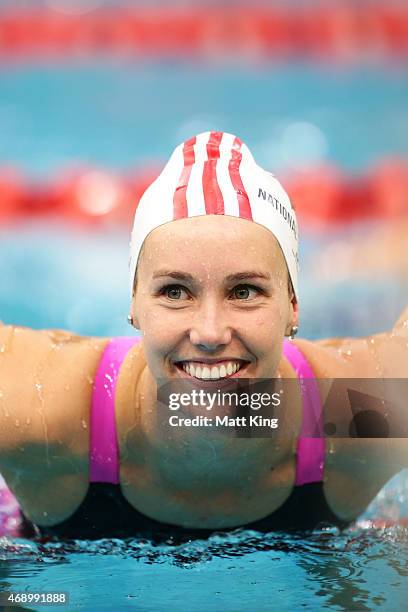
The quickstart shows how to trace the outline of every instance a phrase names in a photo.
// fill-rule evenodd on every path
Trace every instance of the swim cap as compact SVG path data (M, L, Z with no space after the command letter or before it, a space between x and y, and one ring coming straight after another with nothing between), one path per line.
M273 233L283 252L296 298L298 300L298 229L296 215L286 192L274 176L257 165L247 146L236 136L222 132L205 132L191 138L177 147L159 176L145 191L138 204L135 215L130 246L130 291L132 296L135 273L140 252L144 241L151 231L165 223L189 217L204 215L227 215L249 220L264 226Z

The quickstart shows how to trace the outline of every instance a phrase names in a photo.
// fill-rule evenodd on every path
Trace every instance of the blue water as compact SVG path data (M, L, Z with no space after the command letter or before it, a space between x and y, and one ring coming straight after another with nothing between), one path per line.
M73 160L125 170L152 161L164 161L177 143L199 131L218 129L235 133L248 142L258 163L279 173L301 164L330 161L348 170L361 171L386 155L408 155L408 83L405 67L344 69L311 65L238 63L229 66L170 61L152 62L96 61L80 64L5 67L0 65L0 163L16 164L32 177L44 178L71 164Z
M408 532L401 527L387 530L358 530L352 533L340 535L329 532L317 532L306 537L281 534L260 535L253 532L239 532L235 535L214 535L207 541L190 542L181 546L162 545L158 547L139 541L102 540L98 543L80 542L71 545L59 543L45 545L19 541L0 549L0 583L9 588L70 591L70 609L99 610L130 609L154 612L164 610L174 611L223 610L234 612L253 610L377 610L405 610L408 593Z
M92 62L82 65L1 67L0 72L0 164L14 164L35 180L45 180L76 160L123 170L164 159L177 142L200 129L222 129L235 132L248 141L261 165L287 171L306 161L331 161L350 171L359 172L384 155L408 153L407 80L401 68L345 70L308 66L202 66L175 63ZM408 474L404 472L394 478L379 494L356 527L342 534L328 530L300 536L281 534L262 535L242 530L233 535L214 535L210 540L158 546L144 540L59 543L0 538L0 590L69 590L73 610L130 609L151 611L240 610L405 610L408 599L408 532L404 527L371 530L365 518L408 516ZM109 228L101 232L74 229L61 222L47 221L0 228L0 318L5 322L40 328L64 328L88 335L129 334L127 285L128 229ZM316 269L317 256L331 241L356 242L368 226L358 225L322 233L304 233L301 248L301 336L312 339L338 335L365 335L389 328L407 302L407 282L394 275L348 276L320 281ZM297 141L297 157L291 156L290 137Z

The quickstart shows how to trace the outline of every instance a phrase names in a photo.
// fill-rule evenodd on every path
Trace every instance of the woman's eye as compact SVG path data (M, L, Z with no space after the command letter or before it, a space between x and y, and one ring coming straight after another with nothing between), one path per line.
M179 285L169 285L164 287L161 291L161 294L163 294L167 297L172 300L178 300L182 298L183 296L183 291L186 297L187 293L186 290L181 286Z
M259 289L253 286L249 285L240 285L236 287L235 287L233 291L234 297L235 297L239 300L247 300L252 298L259 294Z

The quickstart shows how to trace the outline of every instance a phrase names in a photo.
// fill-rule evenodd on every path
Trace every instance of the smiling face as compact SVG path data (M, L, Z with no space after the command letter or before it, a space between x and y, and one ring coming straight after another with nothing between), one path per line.
M146 358L154 378L190 377L219 379L225 377L272 378L276 373L282 351L283 338L297 322L297 305L288 292L288 274L285 261L278 243L272 233L260 225L243 219L219 215L210 215L177 220L156 228L146 239L138 264L136 289L132 304L132 313L135 326L142 331Z

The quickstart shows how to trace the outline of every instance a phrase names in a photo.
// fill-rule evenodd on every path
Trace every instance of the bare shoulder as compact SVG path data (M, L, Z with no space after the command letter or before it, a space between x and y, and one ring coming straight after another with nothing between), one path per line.
M402 312L393 329L399 335L408 339L408 306L406 306L404 310Z
M329 338L316 341L312 341L300 339L294 341L309 361L316 377L326 378L330 377L365 378L408 378L408 309L405 310L396 325L389 331L364 337Z
M77 451L82 445L87 444L89 411L94 376L102 351L108 339L83 337L63 330L44 330L38 331L27 328L7 325L0 328L0 457L6 453L6 449L24 448L26 444L48 445L52 444L67 445Z
M320 378L347 377L351 370L349 362L347 358L350 344L353 339L345 338L330 338L322 340L314 341L303 339L297 339L292 342L299 348L308 361L316 377Z

